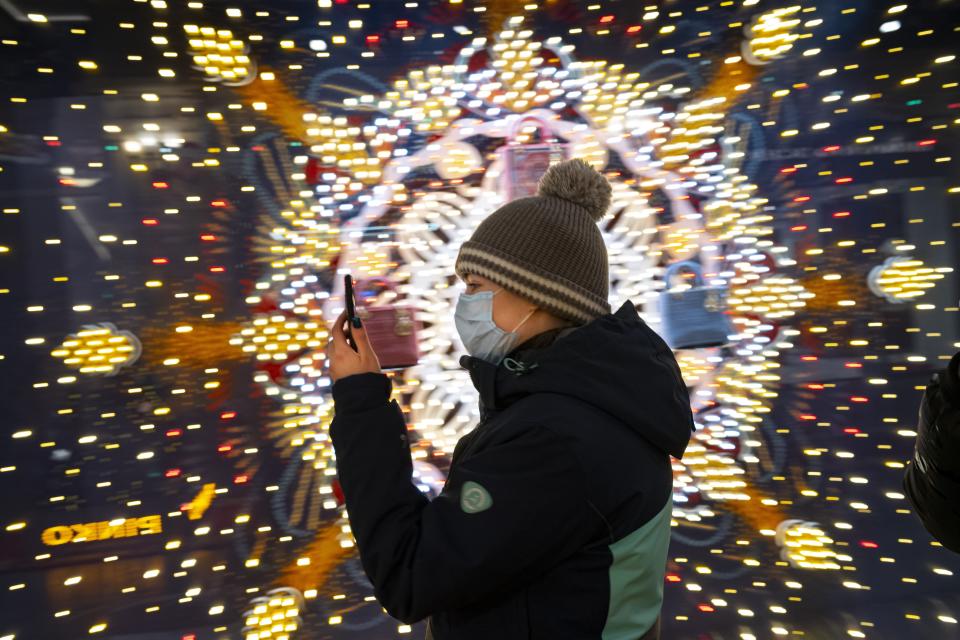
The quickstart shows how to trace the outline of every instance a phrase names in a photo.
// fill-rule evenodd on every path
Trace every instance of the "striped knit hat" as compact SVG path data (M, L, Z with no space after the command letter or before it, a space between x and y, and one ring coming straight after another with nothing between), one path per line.
M472 273L489 279L504 288L538 305L554 315L580 325L611 312L609 302L608 255L598 223L606 213L611 201L611 187L604 177L580 158L552 165L541 178L537 195L512 201L499 208L482 221L469 240L463 243L455 264L455 272L462 279Z

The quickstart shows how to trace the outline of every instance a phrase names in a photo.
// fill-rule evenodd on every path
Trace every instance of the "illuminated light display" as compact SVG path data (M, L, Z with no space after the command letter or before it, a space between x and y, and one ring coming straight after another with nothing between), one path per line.
M829 545L834 542L816 523L804 522L796 520L785 520L778 525L776 533L778 543L782 548L782 556L794 566L805 568L822 569L841 569L840 561L850 562L850 556L838 554L830 549Z
M742 47L743 53L750 61L756 64L765 64L783 56L793 48L795 42L803 36L795 32L797 27L801 25L800 13L802 8L799 4L763 13L754 18L750 26L746 31L748 36L745 40Z
M463 351L453 323L455 253L480 221L503 203L510 177L500 149L552 138L605 174L613 186L612 209L602 229L610 255L611 303L633 300L644 319L661 333L670 322L656 303L663 290L682 296L698 285L664 280L667 267L684 260L698 261L733 327L726 345L676 350L698 427L684 460L674 460L674 531L665 590L664 637L944 637L955 635L960 598L952 581L960 564L926 537L908 508L898 482L911 451L921 384L959 347L956 266L957 27L942 13L909 4L797 3L772 8L754 0L709 3L451 2L381 3L333 0L244 4L129 0L123 11L16 14L1 44L11 81L0 109L0 184L13 198L1 206L0 299L12 301L14 341L0 346L0 377L11 381L0 466L5 583L0 638L132 635L147 627L180 638L422 637L422 625L400 625L383 614L361 570L327 431L333 412L324 354L331 321L343 306L342 273L372 280L360 303L413 305L418 311L421 362L390 376L412 435L413 482L430 497L441 492L453 447L479 420L475 388L457 362Z
M208 509L214 497L216 489L216 484L210 483L204 485L196 497L181 509L186 512L190 520L196 520L201 519L206 510Z
M295 632L299 629L302 623L299 614L304 602L303 595L295 589L289 588L282 588L269 591L266 595L258 597L251 601L252 609L245 614L244 640L290 640L296 636Z
M191 24L183 25L192 58L196 69L202 70L209 78L222 81L225 85L238 85L252 82L256 72L252 65L251 59L247 54L249 50L248 46L244 41L236 39L230 30L206 26L202 27ZM155 36L154 43L164 45L169 44L164 36Z
M881 296L894 303L904 302L924 295L931 287L935 286L937 281L943 279L945 274L953 271L953 267L944 267L936 268L927 266L920 260L899 256L890 258L880 265L871 270L869 277L870 288L876 295Z
M154 515L145 517L120 519L114 521L67 525L59 525L45 529L41 535L43 543L49 546L56 546L69 543L101 541L105 540L162 533L162 520L160 515Z
M114 375L122 368L131 365L140 357L142 347L135 335L128 331L120 331L110 323L103 323L96 326L88 326L64 340L58 349L51 352L52 356L62 360L64 364L84 374Z

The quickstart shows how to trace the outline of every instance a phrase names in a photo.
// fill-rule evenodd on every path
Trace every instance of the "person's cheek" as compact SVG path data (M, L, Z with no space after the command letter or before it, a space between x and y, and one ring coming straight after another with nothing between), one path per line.
M510 326L510 322L513 314L509 304L509 300L503 297L503 291L493 297L493 319L496 325L503 330L507 331L506 327Z

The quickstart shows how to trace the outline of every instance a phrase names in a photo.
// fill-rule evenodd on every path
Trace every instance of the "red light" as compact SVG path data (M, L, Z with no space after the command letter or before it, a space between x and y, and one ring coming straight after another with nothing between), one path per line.
M225 453L231 451L232 449L232 445L228 444L223 444L223 445L218 446L217 451L221 453Z
M918 146L927 146L932 145L936 143L936 139L929 139L921 141L917 142Z
M642 30L642 25L633 25L628 28L626 32L630 34L636 33Z
M822 390L825 388L823 384L817 383L811 383L807 385L807 389L808 388L812 390Z
M859 396L853 396L852 398L851 396L851 401L857 403L865 403L869 401L867 397Z
M395 23L395 27L399 29L404 29L409 27L409 21L407 20L396 20Z
M370 44L375 44L380 42L380 36L378 35L368 35L366 38L367 43Z
M713 606L705 604L700 604L702 605L698 605L698 609L703 612L713 612L716 610Z
M182 434L182 430L178 428L174 428L176 429L171 429L167 431L166 432L166 436L169 437L178 437Z
M143 219L141 224L148 226L154 226L158 225L158 220L154 219Z
M234 477L234 483L237 484L241 484L246 483L249 479L249 478L246 474L242 474Z
M682 578L678 575L674 574L667 574L665 579L669 582L674 583L681 582Z
M849 428L844 428L844 433L851 434L857 434L861 432L859 428L853 427L847 427Z
M157 189L165 189L169 188L169 184L165 182L154 182L153 181L152 186Z
M155 258L151 261L155 264L168 264L168 259L164 258Z
M227 206L227 202L223 200L215 200L211 202L211 206L216 207L225 207Z
M802 202L806 202L810 200L812 196L799 196L795 198L794 197L794 202L798 202L798 203Z
M793 166L794 167L786 167L782 169L781 168L781 173L789 174L797 171L797 167Z
M844 367L849 368L862 368L862 363L850 362L852 363L845 363Z
M818 356L809 355L805 355L807 356L801 356L801 360L806 361L814 361L818 360Z
M799 232L800 231L804 231L808 229L808 225L796 225L798 226L791 227L791 231Z
M59 181L60 184L66 186L72 186L76 184L74 180L69 178L60 178Z
M211 234L202 234L199 238L203 241L215 241L217 237Z
M181 470L178 468L171 468L166 471L164 475L168 478L172 478L177 477L181 474Z
M238 415L235 411L229 411L221 413L220 418L223 420L229 420L234 418Z
M810 421L815 420L817 419L815 415L809 414L801 414L799 419Z
M194 634L189 634L182 636L182 640L196 640L196 635Z
M840 145L829 145L831 146L824 147L823 150L825 152L833 152L838 150L841 148Z
M848 217L851 215L849 211L842 211L838 212L834 212L833 217L837 218Z
M46 145L53 147L57 147L61 146L61 141L52 140L50 141L46 141Z
M210 271L214 273L223 273L225 270L225 268L221 266L215 266L210 268Z
M837 184L840 184L849 183L853 181L853 177L845 177L841 178L838 178L836 181Z
M604 24L609 23L613 21L615 17L612 15L607 15L600 18L600 23Z
M875 549L879 547L880 546L876 543L871 541L869 541L863 540L865 541L860 541L860 545L865 548L871 549Z

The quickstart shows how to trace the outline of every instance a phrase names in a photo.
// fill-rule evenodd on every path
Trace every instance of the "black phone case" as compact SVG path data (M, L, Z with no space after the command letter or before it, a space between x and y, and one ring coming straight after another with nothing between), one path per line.
M354 342L352 335L352 323L353 319L356 315L354 293L352 276L348 274L344 276L345 286L345 294L347 317L347 332L348 342L355 351L358 351L358 348Z
M348 321L352 321L356 314L355 307L355 303L352 276L348 274L345 277L345 292L346 308L348 316Z

